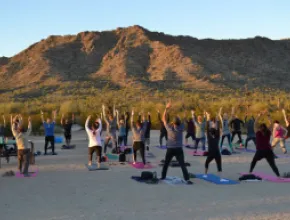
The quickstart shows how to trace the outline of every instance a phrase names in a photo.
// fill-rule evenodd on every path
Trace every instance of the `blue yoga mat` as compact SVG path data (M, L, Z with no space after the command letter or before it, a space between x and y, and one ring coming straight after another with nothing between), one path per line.
M223 178L224 179L229 180L226 182L221 182L220 180L221 178L213 174L207 174L207 178L203 177L205 175L203 174L195 174L196 178L204 180L209 182L214 183L218 185L230 185L239 184L239 182L238 181L234 181L229 179Z
M158 146L160 145L156 146L158 148L164 150L168 148L165 146Z

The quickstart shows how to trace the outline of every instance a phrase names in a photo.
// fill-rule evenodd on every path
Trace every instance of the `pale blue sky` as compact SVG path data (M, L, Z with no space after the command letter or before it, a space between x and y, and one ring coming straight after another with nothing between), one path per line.
M12 56L18 53L32 44L51 35L56 35L75 34L82 31L93 31L110 30L120 27L125 27L137 24L149 29L175 35L188 35L199 38L212 38L216 39L243 38L253 37L258 35L273 39L290 38L290 0L141 0L23 0L0 0L0 56Z

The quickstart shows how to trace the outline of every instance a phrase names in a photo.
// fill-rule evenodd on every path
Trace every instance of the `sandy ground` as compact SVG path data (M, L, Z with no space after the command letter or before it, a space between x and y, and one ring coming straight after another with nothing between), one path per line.
M107 219L130 220L163 219L169 220L178 219L188 220L197 219L223 220L228 219L258 219L285 220L290 219L290 184L265 182L251 183L244 183L236 185L216 185L197 179L193 179L194 184L190 186L185 185L177 186L172 186L164 184L153 185L141 184L129 179L133 175L139 175L140 171L127 166L112 166L110 171L102 171L88 172L84 165L87 161L87 144L85 132L73 133L73 142L78 146L73 150L60 150L61 145L57 145L58 156L40 156L35 158L39 172L35 178L0 177L0 220L100 220ZM253 154L249 153L244 153L239 155L229 156L223 156L224 177L234 179L239 177L238 173L248 171ZM186 154L186 160L191 163L190 172L195 173L203 173L205 157L193 157ZM278 166L281 173L290 171L290 158L276 160ZM164 158L165 151L152 147L151 150L157 158L149 160L157 163ZM263 171L269 174L273 174L266 161L260 161L256 167L255 171ZM8 170L16 168L16 159L12 158L10 165L2 160L1 174ZM38 150L43 151L43 137L32 137ZM181 168L169 168L168 175L182 176ZM158 142L158 132L152 132L151 144L155 146ZM210 171L216 173L216 167L213 162L210 167ZM156 170L160 176L161 168L157 166ZM282 153L278 147L275 152Z

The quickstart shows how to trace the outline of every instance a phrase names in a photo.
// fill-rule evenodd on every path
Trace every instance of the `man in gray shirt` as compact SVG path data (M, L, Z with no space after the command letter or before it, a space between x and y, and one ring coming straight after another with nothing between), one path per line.
M161 179L164 180L166 177L168 167L173 157L175 156L181 167L185 181L186 181L188 185L193 183L189 180L189 176L188 171L185 165L184 159L183 144L183 135L184 125L181 121L179 117L175 117L174 121L172 125L169 125L166 119L167 112L170 107L171 107L171 103L168 103L164 112L162 120L164 124L167 131L168 137L167 146L167 150L165 158L165 162L162 171L162 175Z

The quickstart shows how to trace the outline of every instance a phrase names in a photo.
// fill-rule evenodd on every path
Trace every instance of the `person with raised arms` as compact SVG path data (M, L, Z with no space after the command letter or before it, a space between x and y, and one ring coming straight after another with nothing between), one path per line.
M1 139L0 142L0 157L2 153L2 152L6 159L7 163L9 162L9 154L8 149L5 144L5 134L6 124L6 120L4 115L2 115L3 123L3 125L0 120L0 138ZM0 165L1 167L1 163L0 161ZM1 161L1 157L0 159Z
M229 146L231 150L232 153L233 151L233 149L231 141L230 121L232 120L232 116L233 116L234 109L232 109L232 113L230 118L228 118L228 114L226 113L222 114L222 111L223 107L221 107L219 111L219 118L220 118L222 134L220 148L222 150L224 139L227 138Z
M287 152L285 145L285 137L287 137L287 129L286 129L281 125L280 125L279 121L276 120L274 123L273 128L273 133L272 148L274 149L279 142L280 144L280 146L284 154L288 153Z
M271 136L271 132L270 130L272 126L272 121L269 114L268 115L268 119L270 124L269 129L265 123L263 123L259 124L258 122L262 114L265 114L265 112L261 113L259 113L255 121L254 126L256 137L256 152L251 163L250 168L250 173L252 173L254 169L257 162L258 161L265 158L270 166L277 177L281 177L278 169L275 163L275 156L272 149L270 142Z
M124 141L124 145L127 146L128 142L128 139L130 127L130 120L129 122L130 117L128 116L130 116L129 112L125 112L124 115L126 127L126 136Z
M104 121L105 121L107 130L106 132L106 136L104 148L104 153L105 155L107 151L107 147L111 139L113 146L114 150L115 148L116 153L118 153L117 144L117 137L116 133L117 129L117 119L116 117L115 104L113 108L113 113L110 114L108 120L107 118L106 109L104 105L102 105Z
M188 142L188 138L191 138L194 143L195 139L195 126L193 120L193 119L191 116L187 121L186 119L187 127L187 132L185 138L185 146L189 147Z
M232 130L232 134L231 141L232 144L236 134L237 136L238 134L239 141L237 142L241 145L243 145L242 139L241 136L241 125L244 126L244 121L240 120L237 116L236 114L235 116L234 107L232 110L232 114L233 116L231 121L230 122L230 126Z
M286 114L285 109L282 109L283 116L286 124L287 134L285 137L285 141L286 140L290 137L290 117L287 118Z
M195 144L194 149L195 149L194 153L198 152L197 151L199 142L203 143L202 144L202 149L203 151L207 150L205 148L206 138L205 134L206 120L206 116L204 111L204 116L199 115L196 121L195 111L193 110L191 111L193 120L195 127Z
M209 165L213 159L215 160L217 167L218 172L220 177L221 177L222 167L222 160L219 146L220 136L220 130L221 130L219 118L220 118L220 113L217 117L216 120L212 120L209 113L206 113L207 117L206 127L208 143L208 154L205 163L205 173L204 177L207 177L208 169L209 169ZM222 179L221 179L221 181L226 181Z
M31 118L29 116L28 121L28 128L26 132L24 132L23 125L23 120L21 116L22 115L17 115L13 118L12 114L11 116L11 129L16 141L18 149L17 155L18 161L18 168L19 172L23 174L26 177L30 176L29 175L28 171L29 167L30 155L30 149L28 148L29 142L28 137L30 134L32 130ZM18 119L18 123L15 123L17 119Z
M247 149L248 143L251 139L254 143L256 147L256 137L254 127L255 122L255 118L252 116L248 121L248 114L247 112L245 118L244 122L247 132L247 137L245 143L245 149Z
M126 120L122 119L119 118L119 112L120 111L116 110L117 118L117 123L119 131L118 134L118 152L120 148L122 144L122 142L125 146L126 132Z
M92 125L90 129L89 122L90 124L91 115L89 115L86 120L85 127L85 129L87 133L89 141L88 146L88 153L89 157L88 164L90 167L92 164L93 153L95 152L96 156L96 160L98 167L99 168L100 168L102 152L102 143L101 139L102 123L101 119L99 117Z
M64 119L64 114L62 114L61 123L62 126L64 130L64 135L66 143L66 146L69 147L70 145L72 136L71 133L72 126L75 122L75 117L73 113L72 116L71 120L67 119L69 118Z
M173 122L172 124L168 124L167 117L168 111L171 107L171 103L167 103L163 115L162 120L166 129L168 133L167 150L166 149L165 161L163 167L161 176L161 180L162 180L166 179L166 175L167 173L168 167L173 157L177 158L176 159L179 163L181 167L183 173L184 179L188 185L193 183L189 180L189 174L187 169L185 165L183 147L183 138L184 124L178 116L175 117Z
M44 155L47 155L48 142L49 143L51 144L52 151L52 155L56 155L55 151L55 147L54 130L56 121L56 117L57 111L53 111L53 120L51 121L52 120L48 117L45 123L44 116L44 114L41 110L41 118L44 128L45 136Z
M136 120L138 121L134 124L134 109L132 110L131 119L131 127L133 138L133 164L136 164L137 158L137 151L139 150L141 155L143 164L146 165L145 154L145 143L144 145L145 138L145 134L147 127L148 122L145 120L145 116L143 114L143 125L140 120Z
M160 128L159 143L159 147L162 147L163 145L163 139L164 137L167 143L168 138L167 131L164 125L164 123L161 117L160 112L161 111L157 110L158 114L158 119L160 123ZM169 115L167 115L167 123L169 120Z

